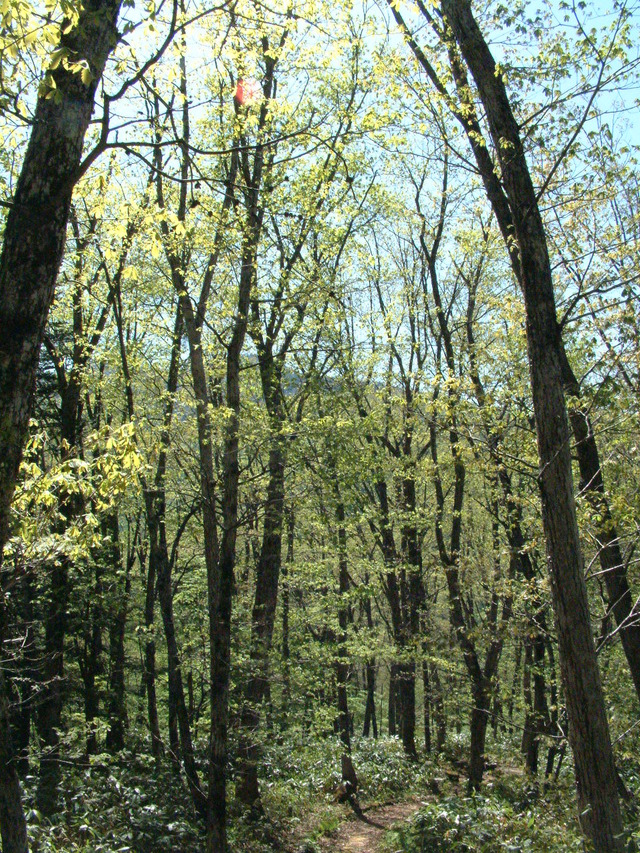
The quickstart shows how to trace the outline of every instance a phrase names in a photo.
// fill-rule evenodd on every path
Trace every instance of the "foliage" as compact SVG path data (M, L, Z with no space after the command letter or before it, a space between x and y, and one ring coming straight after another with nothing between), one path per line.
M186 804L182 785L168 765L158 767L146 755L135 753L120 755L117 760L107 754L96 754L84 767L80 761L65 778L65 806L64 820L49 821L32 808L28 811L31 848L47 853L88 853L92 851L107 853L166 851L181 853L198 850L200 845L200 830ZM27 786L27 808L31 792Z
M567 801L567 792L557 793L531 803L527 802L525 788L521 785L521 790L480 794L469 797L449 796L423 806L409 827L393 830L388 836L386 849L402 851L406 853L444 853L448 851L464 853L502 853L508 851L512 853L542 853L549 850L583 850L583 841Z
M377 7L321 0L209 5L194 1L129 7L96 107L82 174L75 189L64 258L41 355L34 422L13 507L13 535L3 556L10 608L5 660L13 727L27 734L21 766L33 848L43 851L198 851L204 843L185 779L187 728L201 785L208 773L213 640L217 637L209 557L234 535L227 773L232 850L275 850L301 835L312 844L335 831L346 810L333 802L342 775L337 696L344 687L351 750L363 806L415 794L426 802L413 826L390 837L389 850L547 851L581 849L565 759L557 788L533 800L530 781L513 782L499 770L525 765L523 734L537 729L540 776L550 750L555 773L567 730L543 536L523 303L502 240L451 107L458 95L446 48L435 31L418 31L443 87L436 90L408 55L390 16ZM543 207L562 336L598 441L607 497L633 596L638 588L640 305L638 282L640 160L632 131L614 112L632 110L637 70L637 8L616 2L588 6L490 2L481 9L482 24L493 36ZM76 4L7 0L0 10L0 189L9 209L39 86L46 89L56 64L76 65L52 47L77 15ZM575 466L576 493L593 623L618 763L634 796L638 796L637 704L599 567L602 511L587 500ZM485 677L487 745L499 768L473 798L462 795L476 704L468 669L471 648L481 664L498 648L494 671ZM49 819L37 812L38 762L48 758L41 711L58 687L61 699L52 739L60 743L61 805ZM234 801L251 678L265 682L249 738L257 744L262 816ZM268 564L277 580L271 636L256 639L258 574ZM401 679L413 680L414 755L402 741ZM247 329L238 359L239 403L229 403L229 352L243 322ZM261 91L249 104L233 98L240 78ZM185 713L178 730L173 666L180 673ZM238 518L227 526L231 475L236 474ZM379 737L361 737L366 711L373 706ZM122 728L124 747L110 746L115 722ZM230 436L238 439L237 470L230 463ZM268 543L266 519L282 503ZM272 492L274 465L282 475L281 494ZM459 602L464 619L455 626L450 613ZM154 701L160 747L151 738ZM211 453L208 488L202 459Z

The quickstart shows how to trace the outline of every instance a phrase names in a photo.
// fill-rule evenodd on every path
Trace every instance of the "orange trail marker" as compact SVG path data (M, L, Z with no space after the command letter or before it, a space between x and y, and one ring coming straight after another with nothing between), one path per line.
M260 85L257 80L239 78L234 95L234 99L239 106L251 106L260 100L262 96L262 91Z

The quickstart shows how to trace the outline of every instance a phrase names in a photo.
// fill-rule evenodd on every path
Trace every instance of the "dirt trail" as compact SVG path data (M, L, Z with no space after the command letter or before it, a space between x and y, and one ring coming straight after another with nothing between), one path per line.
M377 853L385 833L395 824L408 821L420 807L422 802L418 800L379 807L365 813L366 822L354 818L344 822L333 837L322 840L320 849L325 853Z

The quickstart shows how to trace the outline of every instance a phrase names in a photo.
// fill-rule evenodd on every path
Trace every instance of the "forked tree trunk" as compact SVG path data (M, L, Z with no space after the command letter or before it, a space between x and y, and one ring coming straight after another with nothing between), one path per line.
M365 675L366 699L364 723L363 724L363 736L368 737L371 729L372 729L374 739L378 737L378 728L376 716L375 699L376 677L376 662L374 657L368 659L365 665ZM364 607L369 631L373 631L373 624L371 599L368 595L364 602ZM364 582L367 587L369 583L369 575L365 572Z

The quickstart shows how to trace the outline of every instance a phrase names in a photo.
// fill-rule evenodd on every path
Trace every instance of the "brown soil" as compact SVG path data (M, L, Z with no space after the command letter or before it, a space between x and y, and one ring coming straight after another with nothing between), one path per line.
M381 842L386 832L396 824L408 821L420 807L422 803L419 799L406 802L388 805L372 809L366 812L363 819L354 818L346 820L330 838L325 838L319 841L316 846L323 853L377 853L380 849Z

